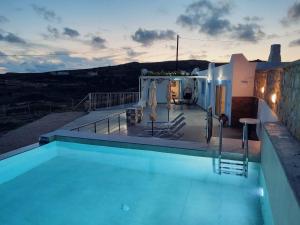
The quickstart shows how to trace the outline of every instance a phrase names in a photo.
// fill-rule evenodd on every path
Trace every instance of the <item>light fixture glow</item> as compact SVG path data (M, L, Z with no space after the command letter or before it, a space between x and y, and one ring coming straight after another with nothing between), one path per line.
M264 197L264 189L261 187L260 186L258 193L259 191L259 195L262 197Z
M272 103L276 103L277 95L275 93L271 95L271 99Z
M265 90L265 89L264 85L261 89L261 93L264 94Z

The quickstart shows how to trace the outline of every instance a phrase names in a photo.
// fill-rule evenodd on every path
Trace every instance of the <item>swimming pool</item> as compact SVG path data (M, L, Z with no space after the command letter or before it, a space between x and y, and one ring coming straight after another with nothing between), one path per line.
M186 225L193 224L238 224L249 225L270 223L265 217L268 206L262 203L260 165L256 163L249 163L249 171L248 178L229 175L219 175L213 172L213 164L211 158L200 157L151 151L55 141L48 144L9 158L0 161L0 224L10 225L21 224L41 224L45 225L52 224L131 224L148 225L182 224Z

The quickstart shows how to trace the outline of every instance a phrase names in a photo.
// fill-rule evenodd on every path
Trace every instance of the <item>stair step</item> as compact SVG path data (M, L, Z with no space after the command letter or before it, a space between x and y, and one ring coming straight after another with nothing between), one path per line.
M221 169L229 170L233 170L234 172L234 170L239 171L243 171L246 169L242 168L232 167L221 166Z
M240 176L245 176L245 173L241 173L229 171L221 171L221 173L226 174Z
M221 160L221 164L225 164L232 165L244 166L244 163L242 163L227 161Z

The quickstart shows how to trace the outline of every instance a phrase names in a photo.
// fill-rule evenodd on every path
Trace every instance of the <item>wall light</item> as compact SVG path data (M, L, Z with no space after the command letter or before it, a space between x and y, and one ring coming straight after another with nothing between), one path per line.
M272 103L276 103L277 95L275 93L271 95L271 99Z
M208 76L207 78L207 82L210 83L211 81L211 76Z
M263 95L265 91L265 87L263 85L263 88L262 86L260 90Z
M218 83L221 84L222 82L222 77L223 79L222 75L220 75L217 80L218 80Z
M258 191L259 195L262 197L264 197L264 190L261 186Z

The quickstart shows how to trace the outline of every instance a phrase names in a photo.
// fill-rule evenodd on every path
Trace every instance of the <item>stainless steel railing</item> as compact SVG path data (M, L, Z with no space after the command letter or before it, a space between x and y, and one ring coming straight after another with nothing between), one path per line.
M220 120L219 129L219 136L218 157L218 173L220 174L225 173L229 174L233 174L247 177L248 175L248 165L249 157L248 136L248 127L247 123L244 124L243 129L242 147L243 151L242 155L242 159L238 160L241 162L231 162L223 158L222 151L223 153L223 122L224 121Z
M87 94L72 110L76 110L83 106L87 108L85 109L90 111L93 110L100 108L109 108L113 106L130 104L133 103L137 103L139 100L139 92L94 92Z
M244 164L244 168L245 176L249 175L248 174L248 168L249 154L248 137L248 127L247 123L244 123L243 130L242 147L244 150L244 161L243 159Z
M221 173L221 165L222 155L223 141L222 143L223 139L223 120L220 120L219 127L219 143L218 152L219 168L219 173Z
M121 116L122 114L126 114L126 111L124 111L122 112L113 114L106 117L92 122L86 123L77 127L71 129L71 131L78 131L78 132L84 129L85 128L91 127L94 129L92 129L94 133L96 133L100 130L97 129L97 125L98 125L103 122L106 122L106 133L109 134L111 133L112 129L112 125L114 125L110 122L115 118L117 118L117 126L119 134L121 131Z

